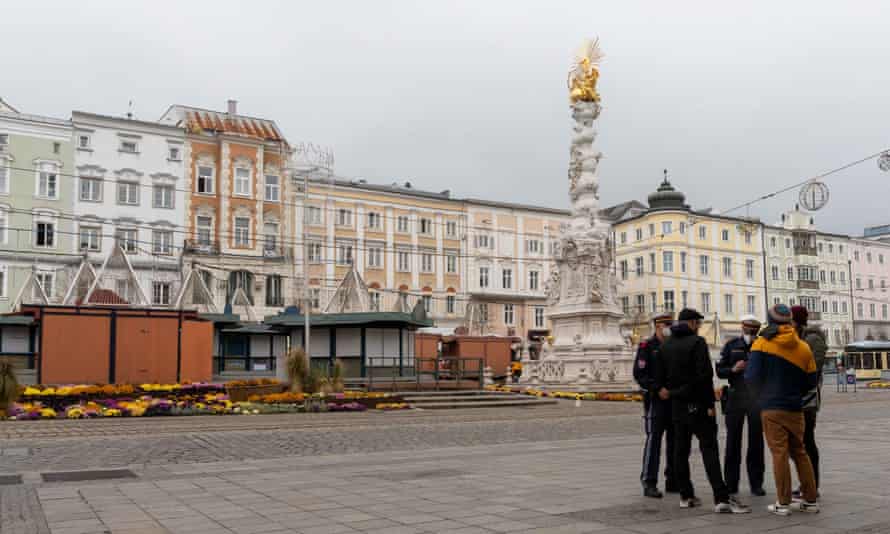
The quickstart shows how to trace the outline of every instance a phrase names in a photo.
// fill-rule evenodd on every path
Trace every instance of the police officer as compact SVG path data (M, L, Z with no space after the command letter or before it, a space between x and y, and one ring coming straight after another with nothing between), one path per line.
M748 425L748 444L746 456L747 475L752 494L756 496L765 496L763 486L765 466L764 461L764 447L762 425L757 399L752 398L744 379L744 374L751 346L758 334L761 324L754 316L748 315L741 318L743 335L729 340L721 351L721 357L716 366L717 376L729 381L729 388L725 406L726 440L726 451L724 465L724 479L731 494L737 494L739 487L743 428L746 418Z
M644 497L663 498L657 486L662 440L666 433L667 444L665 476L667 492L676 492L672 478L673 443L674 443L671 413L671 400L661 400L657 393L661 385L656 383L656 367L661 364L660 348L669 332L673 317L672 313L658 313L653 317L654 335L639 344L634 364L633 377L643 390L644 402L644 413L643 418L646 435L643 456L641 478Z

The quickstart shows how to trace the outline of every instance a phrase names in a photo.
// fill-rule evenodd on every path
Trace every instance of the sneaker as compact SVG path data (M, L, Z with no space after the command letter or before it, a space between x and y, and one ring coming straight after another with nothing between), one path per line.
M701 500L696 497L692 497L688 499L682 499L681 497L680 506L682 508L693 508L701 506Z
M732 513L737 514L750 513L752 509L739 501L734 497L731 496L728 501L719 503L715 507L715 513Z
M791 510L788 505L784 505L777 503L768 505L767 510L771 513L775 515L782 516L788 516L791 514Z
M791 504L791 507L796 510L805 513L819 513L820 511L818 503L814 502L809 502L802 500L800 501L796 501Z
M792 501L795 502L800 502L804 500L803 497L801 490L797 489L792 492ZM821 496L819 492L817 492L817 499L821 498Z
M644 497L660 499L664 496L663 495L656 486L644 486L643 491L643 495Z
M752 488L750 493L754 496L761 497L766 495L766 494L765 490L761 487L756 487L758 488Z

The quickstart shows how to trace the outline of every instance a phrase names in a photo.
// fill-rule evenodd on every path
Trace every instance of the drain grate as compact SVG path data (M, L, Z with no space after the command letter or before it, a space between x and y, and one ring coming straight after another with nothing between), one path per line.
M415 480L421 480L435 478L457 477L467 474L463 471L454 469L441 468L443 469L433 469L416 471L398 472L394 472L375 474L378 478L392 482L403 482Z
M135 474L131 470L125 469L119 469L115 470L92 470L40 473L44 482L73 482L110 479L131 478L137 478Z
M642 523L656 522L693 517L697 515L705 515L708 509L706 507L690 510L666 504L647 504L620 505L558 514L558 516L581 522L595 522L619 527Z
M22 483L22 479L21 475L0 475L0 485L14 485Z

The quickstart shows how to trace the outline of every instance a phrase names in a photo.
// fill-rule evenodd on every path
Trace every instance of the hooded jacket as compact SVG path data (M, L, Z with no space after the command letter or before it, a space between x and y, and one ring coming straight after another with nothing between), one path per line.
M817 386L809 390L804 397L803 404L803 410L814 410L818 411L821 405L821 395L822 373L828 347L826 341L824 332L816 326L809 326L803 329L802 338L810 348L813 354L817 370L818 381Z
M692 331L686 323L679 323L671 326L671 334L662 345L662 365L657 366L656 388L665 387L669 391L672 404L672 415L675 420L695 409L707 410L714 407L715 399L713 384L713 369L706 341Z
M818 374L813 354L809 346L801 340L791 325L770 325L752 345L745 373L745 378L754 398L758 399L761 408L765 410L777 410L800 412L802 408L804 395L818 383Z
M727 379L730 387L726 411L732 411L747 410L751 404L749 391L744 378L744 371L734 373L733 368L738 361L747 361L752 345L745 341L743 335L729 340L723 347L720 360L716 363L716 373L718 378Z

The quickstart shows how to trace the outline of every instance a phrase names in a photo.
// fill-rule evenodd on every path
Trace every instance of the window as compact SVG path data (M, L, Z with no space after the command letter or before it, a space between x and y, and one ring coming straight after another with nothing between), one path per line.
M755 269L754 260L750 259L746 259L746 276L748 280L753 280L754 278L754 273Z
M643 239L643 232L641 228L637 228L636 230L635 228L635 237L637 241L639 241Z
M789 281L793 281L794 279L794 268L790 266L787 269L787 280Z
M638 312L642 313L645 309L645 295L641 294L640 294L636 296L636 308Z
M322 243L318 242L310 242L308 245L308 261L311 263L319 263L323 260L322 249Z
M153 241L152 239L153 246L152 250L155 254L170 255L173 253L173 232L168 230L154 230L153 233Z
M882 279L880 282L880 286L882 290L882 291L886 289L886 280Z
M138 233L137 229L123 228L118 228L115 233L116 244L122 248L127 253L137 253L137 241Z
M446 295L445 302L446 300L446 314L455 314L455 309L456 297L453 295Z
M535 239L531 239L526 241L526 249L528 254L533 255L538 255L543 252L543 242Z
M529 290L533 291L537 291L539 288L539 272L532 269L529 273Z
M702 276L709 276L709 256L703 255L699 257L700 268L699 271Z
M514 304L503 304L504 316L504 323L507 325L514 325Z
M51 222L37 222L35 226L36 233L35 242L35 246L43 248L51 248L55 247L55 224Z
M882 304L882 319L888 319L888 305L886 304Z
M833 248L834 248L832 243L829 243L828 246L828 251L829 253L833 253Z
M407 251L397 251L397 270L401 272L406 272L410 271L410 253Z
M627 233L625 232L621 232L620 237L620 242L622 245L627 243Z
M778 266L774 265L772 266L771 267L771 271L772 279L777 281L778 279L779 281L779 270Z
M212 226L212 218L207 216L197 216L196 219L197 234L198 246L206 247L211 244Z
M89 149L91 144L89 135L78 135L78 143L77 147L80 149Z
M476 247L480 249L494 249L494 238L487 234L478 234L476 237Z
M408 216L401 215L397 217L397 226L396 231L402 233L409 233L409 220Z
M9 139L8 134L0 134L0 146L8 146Z
M710 313L710 293L701 293L701 313Z
M791 240L790 238L786 238L785 241L785 248L790 250L791 248Z
M274 256L278 254L278 243L279 225L274 222L264 223L263 231L264 243L264 252L268 255Z
M352 227L352 211L349 209L341 208L337 210L337 217L336 222L337 226Z
M835 314L839 313L838 301L832 301L832 313L836 313Z
M504 268L502 271L502 289L512 289L512 277L513 271L509 268Z
M421 253L421 271L428 273L433 272L433 254L428 252L423 252L425 253Z
M666 221L662 222L662 233L663 235L667 235L672 233L672 222L670 221Z
M673 273L673 252L669 251L665 251L662 253L663 259L663 272L668 273Z
M650 262L649 260L650 272L655 274L656 270L656 257L655 253L650 253L649 258Z
M101 251L101 228L94 226L81 226L79 229L79 249L85 251Z
M535 328L544 328L545 322L544 308L539 306L533 307L534 325ZM626 305L627 297L624 297L624 304Z
M836 281L836 273L835 271L831 271L829 274L829 278L831 283L834 284Z
M747 306L746 313L752 315L756 313L756 296L748 295L747 298Z
M158 282L156 281L152 283L152 301L153 305L169 305L171 300L171 284L168 282Z
M723 229L722 232L722 240L725 241L729 241L730 239L730 234L729 230L725 229Z
M818 244L818 250L820 253L823 252L823 244L824 243L820 242Z
M878 256L878 260L879 264L884 264L884 258L883 254L879 254Z
M862 303L858 303L857 306L857 314L859 318L862 318L864 315L864 307Z
M230 272L229 277L227 290L227 298L231 299L239 288L242 290L250 303L253 304L253 275L251 272L244 270L239 270Z
M827 314L829 310L828 309L828 301L826 300L822 300L821 303L821 312Z
M842 271L839 274L840 279L840 283L841 285L845 285L846 281L846 273Z
M744 234L744 239L745 243L750 245L752 241L752 233L749 231L745 231Z
M687 254L685 251L681 252L680 253L680 272L685 273L687 272Z
M686 223L684 222L680 222L679 225L679 233L681 234L685 234L686 232Z
M637 277L642 277L644 272L644 261L642 257L639 257L635 258L635 270Z
M93 178L86 178L82 177L80 180L80 200L83 201L98 202L102 200L103 183L101 179Z
M857 290L862 289L862 283L861 278L856 277L856 288Z
M138 153L138 146L135 141L121 140L119 147L119 151L129 153Z
M420 218L420 233L426 235L433 235L433 223L431 219L427 218Z
M658 295L654 292L653 291L650 295L651 307L651 311L654 313L658 311L657 296Z
M266 306L278 307L283 306L284 302L282 287L282 277L279 275L269 275L266 279Z
M732 259L729 257L723 257L722 260L723 273L724 277L732 277Z
M7 287L7 269L5 265L0 265L0 298L8 298Z
M874 288L874 281L873 279L869 279L868 282L868 286L869 290L873 290Z
M445 233L447 237L453 238L457 236L457 221L446 221L445 226Z
M6 159L0 158L0 194L9 194L9 171L8 164Z
M622 311L626 316L631 314L630 305L630 301L629 297L625 296L621 296L620 299L622 310Z
M341 241L337 243L337 254L336 261L338 265L351 265L353 261L353 243L348 241Z
M453 274L457 273L457 256L454 254L446 254L446 273Z
M249 247L250 237L250 233L249 229L250 219L247 217L234 217L234 224L235 233L234 238L234 243L236 247Z
M875 318L876 316L876 306L874 303L870 303L869 308L870 316L871 318Z
M250 196L250 169L239 167L235 168L234 185L234 194L242 196Z
M480 288L489 288L489 267L479 267L479 284Z
M655 225L651 223L648 226L648 233L649 237L653 237L655 234Z
M54 272L42 271L36 271L35 276L36 280L42 287L45 293L48 298L53 298L54 294L54 278L55 280ZM35 286L34 291L34 297L38 296Z
M181 153L179 147L168 147L168 159L171 161L181 161Z
M383 264L383 249L379 246L372 246L367 249L368 259L368 266L372 268L382 268Z
M59 190L58 189L58 176L55 165L51 164L43 164L38 176L38 187L37 196L42 198L53 199L58 199Z
M489 311L487 303L482 303L479 307L479 315L481 323L487 323L489 315L488 312Z
M621 260L620 264L620 276L622 280L627 280L628 278L629 269L628 262L627 260Z
M733 314L733 295L729 294L724 294L724 310L726 314Z
M281 194L280 187L281 189L280 178L278 175L265 175L265 200L271 202L279 202Z
M700 239L706 239L707 235L707 227L702 225L703 226L699 226L698 234Z
M421 299L422 299L424 310L427 314L431 313L432 307L432 297L429 295L423 295Z
M320 288L310 288L310 304L313 309L316 309L320 308L320 298L321 292Z
M367 225L369 229L379 230L382 226L382 218L380 213L376 212L368 212L367 217Z
M198 166L197 193L204 194L212 194L214 191L213 168L208 166Z
M118 182L117 186L118 188L118 204L125 205L139 205L139 184L134 182Z
M664 300L664 311L673 311L675 308L675 301L674 299L675 295L673 290L667 290L663 292Z
M860 254L858 250L854 251L854 260L858 262L859 260L860 262Z
M173 186L161 185L155 185L153 188L153 207L158 208L167 208L172 209L174 206L174 190Z
M307 224L314 225L323 225L322 213L322 209L317 206L307 206L306 211L306 220Z
M820 270L819 274L819 278L821 283L826 283L827 279L826 271L824 270Z
M771 237L770 240L770 244L771 248L775 249L777 246L777 241L775 237Z
M846 301L842 301L841 304L841 310L843 314L847 314L848 312L848 308L847 303Z
M872 256L871 252L866 252L866 262L868 263L872 263Z

